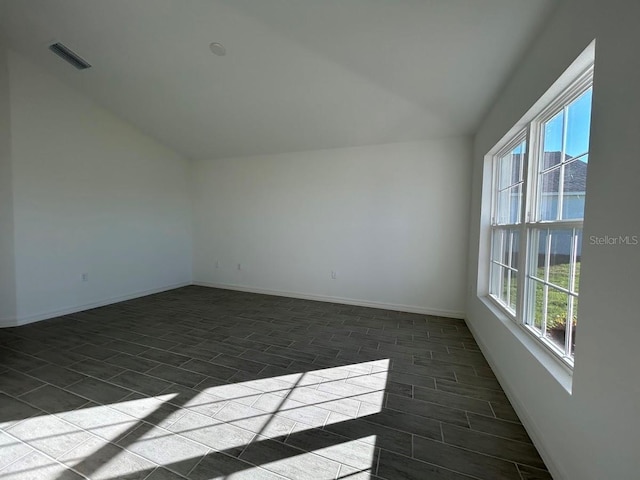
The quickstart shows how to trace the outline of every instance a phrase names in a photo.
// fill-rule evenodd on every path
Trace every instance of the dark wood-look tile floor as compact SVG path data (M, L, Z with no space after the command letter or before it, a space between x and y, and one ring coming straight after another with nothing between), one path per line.
M552 478L463 321L453 319L196 287L184 288L25 326L0 330L0 479L224 479L454 479L527 480Z

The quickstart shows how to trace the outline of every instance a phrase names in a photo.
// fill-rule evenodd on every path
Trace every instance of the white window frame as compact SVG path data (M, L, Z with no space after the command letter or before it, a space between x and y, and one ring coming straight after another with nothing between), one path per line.
M577 99L593 86L593 62L572 80L568 86L539 109L537 114L524 126L498 144L492 151L496 153L490 155L492 176L490 184L491 194L490 241L487 298L510 319L541 344L566 367L573 369L574 359L570 354L573 328L567 328L564 352L545 337L546 317L540 333L532 326L535 306L535 283L541 280L532 280L533 262L532 248L539 252L538 244L532 245L533 232L546 229L557 230L572 230L573 234L570 256L570 265L575 269L577 246L577 231L583 231L584 219L558 220L539 220L539 169L544 148L541 143L544 124ZM514 229L518 230L520 239L517 267L517 295L515 311L491 293L494 286L494 235L497 230ZM526 140L526 150L523 157L522 197L519 223L497 224L498 188L498 169L499 159L507 155ZM568 289L563 292L578 299L578 294L574 290L573 274ZM572 321L572 308L573 300L571 300L567 324ZM555 285L549 287L548 278L544 278L547 288L563 291ZM563 142L560 162L564 163L565 146ZM557 206L558 217L562 215L562 203ZM563 185L562 167L559 182ZM561 189L558 195L560 201Z
M494 265L498 265L508 269L513 270L512 266L498 263L494 261L494 246L493 237L497 231L508 229L521 229L524 218L521 204L520 223L499 224L497 220L497 208L500 189L496 188L498 180L499 166L499 159L507 155L523 142L526 142L527 149L524 153L522 160L523 179L522 186L523 201L525 197L527 176L528 140L528 133L525 128L511 138L493 157L492 165L491 196L491 237L489 261L489 292L493 287L493 283L494 279L492 274ZM508 304L503 303L493 295L489 294L490 298L514 321L518 312L512 310ZM521 274L520 262L516 265L517 275L517 280L519 283ZM519 252L522 252L522 231L521 231ZM516 298L516 306L520 304L520 298ZM518 297L519 297L521 288L518 288ZM510 284L507 290L510 295ZM508 187L506 188L511 188L513 184Z

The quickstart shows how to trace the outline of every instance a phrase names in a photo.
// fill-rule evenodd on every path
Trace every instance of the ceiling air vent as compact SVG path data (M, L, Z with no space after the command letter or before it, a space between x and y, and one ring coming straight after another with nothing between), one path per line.
M89 69L91 65L67 47L61 43L55 43L49 46L50 50L61 58L80 70Z

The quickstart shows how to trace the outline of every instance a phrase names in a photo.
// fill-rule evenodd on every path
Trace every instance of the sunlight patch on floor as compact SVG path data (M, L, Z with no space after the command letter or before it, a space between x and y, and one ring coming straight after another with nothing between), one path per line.
M206 456L218 451L235 457L250 449L265 455L263 460L247 460L263 468L245 468L224 475L228 479L259 478L265 469L297 478L323 478L325 474L337 478L358 478L370 471L376 459L375 435L352 441L332 434L330 444L306 445L307 452L291 447L288 440L303 432L381 412L390 360L386 359L209 387L201 391L178 387L175 392L149 397L134 393L125 400L108 405L91 405L77 410L34 417L21 421L8 428L6 441L0 446L5 452L17 450L22 461L0 466L1 479L34 478L41 480L65 478L63 464L96 480L117 478L163 466L184 476ZM282 453L274 446L273 439L287 443ZM10 467L19 463L22 470L14 471ZM37 451L20 442L29 442Z
M367 437L368 442L354 441L346 441L339 444L317 449L312 452L301 452L297 455L284 458L280 458L269 461L269 454L264 455L266 461L260 462L261 467L272 472L291 478L302 480L333 480L338 477L340 471L363 472L370 471L377 461L375 443L375 436ZM228 476L229 479L247 478L257 478L251 474L260 469L253 468L244 471L242 477L233 474Z

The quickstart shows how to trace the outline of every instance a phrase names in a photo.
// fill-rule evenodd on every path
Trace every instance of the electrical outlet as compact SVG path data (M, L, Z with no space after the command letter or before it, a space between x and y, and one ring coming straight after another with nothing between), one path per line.
M88 273L83 273L82 272L81 277L82 282L88 282L89 280Z
M337 272L332 270L331 273L331 279L334 279L334 281L337 277Z

